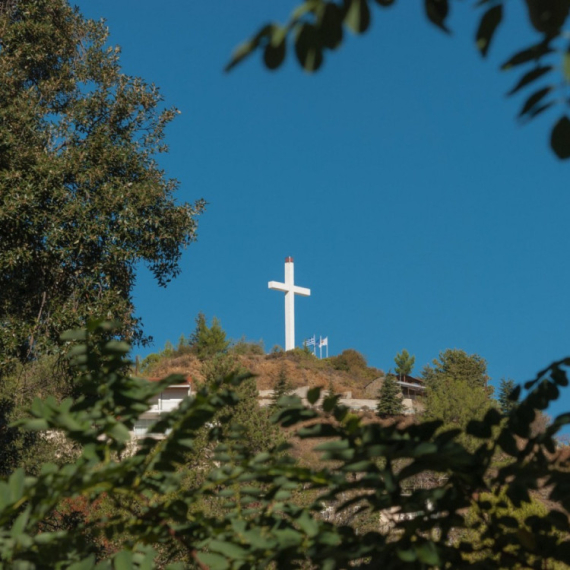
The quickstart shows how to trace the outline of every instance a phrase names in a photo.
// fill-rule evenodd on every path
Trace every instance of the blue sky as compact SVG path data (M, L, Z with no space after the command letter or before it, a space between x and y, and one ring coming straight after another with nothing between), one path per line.
M395 354L405 347L416 356L416 373L446 348L460 348L485 358L494 383L506 376L523 382L552 361L569 354L570 299L567 164L558 161L548 148L549 128L562 111L557 107L524 128L514 119L525 97L504 97L519 75L499 72L499 63L535 39L516 7L509 2L506 27L493 44L489 59L483 62L474 48L475 19L472 7L459 4L450 22L454 32L450 38L428 24L419 5L402 2L390 9L374 8L372 30L360 37L348 36L340 51L329 56L319 74L306 75L291 57L280 72L266 72L257 56L225 75L222 70L234 47L269 20L284 21L295 1L158 2L147 0L82 0L77 4L89 18L106 18L111 32L110 43L121 45L124 72L159 84L167 102L182 112L166 132L171 153L159 159L170 177L180 180L179 201L207 200L210 206L200 220L199 241L184 252L181 275L163 291L143 269L136 288L136 307L156 345L142 355L193 331L195 314L216 315L231 338L263 339L267 349L284 343L283 294L266 289L268 280L283 280L284 257L294 256L297 285L311 288L313 296L296 300L297 343L314 334L329 337L331 355L353 347L366 355L370 364L386 370L392 366ZM554 411L565 409L566 394Z

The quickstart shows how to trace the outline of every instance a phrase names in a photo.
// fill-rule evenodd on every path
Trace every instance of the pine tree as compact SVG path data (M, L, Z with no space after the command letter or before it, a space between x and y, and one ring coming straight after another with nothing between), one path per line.
M190 345L193 351L200 360L206 360L213 357L217 354L226 352L230 343L227 339L225 331L222 329L220 321L214 316L211 327L208 327L205 315L200 312L196 319L196 327L190 338Z
M401 353L398 353L394 359L396 365L395 370L396 375L400 378L405 375L410 375L413 369L415 361L415 356L409 354L407 350L403 349Z
M514 380L510 379L506 379L502 378L500 382L499 393L499 402L501 410L506 416L509 412L517 406L517 400L511 400L509 397L511 393L512 393L516 386Z
M221 418L222 428L230 438L228 445L235 448L244 447L248 452L253 454L269 450L283 441L283 437L278 426L270 421L270 414L268 408L260 408L258 400L258 393L255 378L251 377L243 381L235 391L240 400L236 407L232 409L230 413Z
M220 352L207 359L202 363L201 372L206 383L212 386L221 383L223 379L233 374L246 373L247 371L240 367L239 363L235 356L231 354Z
M270 405L271 408L275 408L279 399L284 396L290 394L292 390L292 386L286 374L284 366L281 366L276 384L273 392L272 401Z
M403 397L395 375L389 372L384 379L382 386L379 391L378 398L377 415L384 418L386 417L400 415L404 412L404 406L402 402Z

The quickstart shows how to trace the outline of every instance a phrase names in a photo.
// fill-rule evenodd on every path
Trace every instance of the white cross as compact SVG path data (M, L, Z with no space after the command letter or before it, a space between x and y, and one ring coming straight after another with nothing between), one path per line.
M267 288L285 292L285 350L291 350L295 348L295 327L294 304L294 298L295 294L306 296L310 296L310 289L299 287L294 285L294 264L292 256L285 258L285 283L270 281Z

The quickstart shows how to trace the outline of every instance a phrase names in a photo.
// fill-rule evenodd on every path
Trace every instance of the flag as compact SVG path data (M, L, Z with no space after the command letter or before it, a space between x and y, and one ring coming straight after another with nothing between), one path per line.
M316 338L314 334L310 339L307 339L304 341L304 345L307 346L316 346Z
M319 343L319 347L328 346L328 337L322 338L322 336Z

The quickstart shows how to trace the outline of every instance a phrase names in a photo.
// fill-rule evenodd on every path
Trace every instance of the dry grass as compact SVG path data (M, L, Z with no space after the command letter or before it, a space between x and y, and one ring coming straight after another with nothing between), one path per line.
M309 355L283 353L267 355L235 355L236 360L246 369L256 375L258 390L272 389L275 385L282 368L293 388L304 386L329 388L331 382L335 393L352 392L352 398L364 398L364 388L369 384L373 369L361 370L350 372L335 370L328 361L318 359ZM165 357L155 364L144 375L155 377L163 377L175 373L190 376L198 384L203 381L200 362L193 354L185 354L181 356Z

